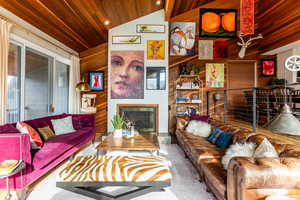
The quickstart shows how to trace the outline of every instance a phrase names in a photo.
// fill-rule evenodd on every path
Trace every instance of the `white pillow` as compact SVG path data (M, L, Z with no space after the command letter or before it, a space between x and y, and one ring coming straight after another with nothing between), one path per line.
M210 135L211 131L211 125L205 122L195 120L191 120L188 125L186 129L186 131L196 136L207 137Z
M252 143L248 143L240 144L242 143L237 143L232 145L231 145L226 152L222 159L222 163L225 169L227 169L231 159L235 157L252 157L254 153L256 146L256 144Z
M76 131L73 126L72 117L73 116L69 116L64 118L52 120L51 121L54 131L56 135L60 135L69 133L74 132Z
M264 139L261 143L256 149L253 155L253 157L259 158L266 157L279 157L277 152L274 147L269 141L267 138L264 138Z

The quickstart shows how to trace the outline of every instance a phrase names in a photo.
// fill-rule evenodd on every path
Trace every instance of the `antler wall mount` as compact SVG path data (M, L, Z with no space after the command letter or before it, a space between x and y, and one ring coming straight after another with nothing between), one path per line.
M245 56L246 51L249 46L251 45L254 40L262 39L263 37L263 35L262 34L258 34L258 36L252 38L251 36L246 42L244 38L244 37L248 35L240 35L239 37L241 41L241 42L236 43L240 46L241 46L241 51L240 49L239 56L240 58L244 58Z

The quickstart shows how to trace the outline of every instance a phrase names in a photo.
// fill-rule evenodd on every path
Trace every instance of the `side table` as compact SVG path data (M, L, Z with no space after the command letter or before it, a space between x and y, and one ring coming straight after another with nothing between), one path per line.
M10 177L20 172L25 168L26 164L22 161L11 173L7 174L0 174L0 178L6 178L7 192L7 196L6 194L5 200L10 200L12 195L10 193L10 186L9 177Z

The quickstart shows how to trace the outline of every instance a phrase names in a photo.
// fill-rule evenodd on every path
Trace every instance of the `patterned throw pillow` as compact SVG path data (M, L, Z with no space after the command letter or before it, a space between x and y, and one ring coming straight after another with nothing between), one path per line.
M222 149L227 149L232 142L232 134L231 134L227 132L222 131L222 132L218 138L217 138L216 142L216 146Z
M73 117L69 116L64 118L53 120L51 120L51 121L55 134L58 135L74 132L76 131L73 126L72 118Z
M42 147L43 146L43 142L38 132L29 125L23 122L18 122L16 126L16 127L20 132L24 134L28 134L30 136L31 146L32 149L38 149Z
M51 138L56 136L55 135L55 134L49 126L45 126L47 127L39 128L38 129L39 133L41 134L44 140L45 141L46 141Z
M215 144L219 136L221 135L222 131L221 129L217 128L216 127L208 137L207 140L213 144Z

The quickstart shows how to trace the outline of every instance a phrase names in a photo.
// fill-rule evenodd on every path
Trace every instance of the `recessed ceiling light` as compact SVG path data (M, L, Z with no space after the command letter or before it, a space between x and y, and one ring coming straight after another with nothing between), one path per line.
M109 25L110 23L110 21L109 20L105 20L104 23L105 25Z
M156 3L156 5L160 5L161 4L161 0L157 0Z

